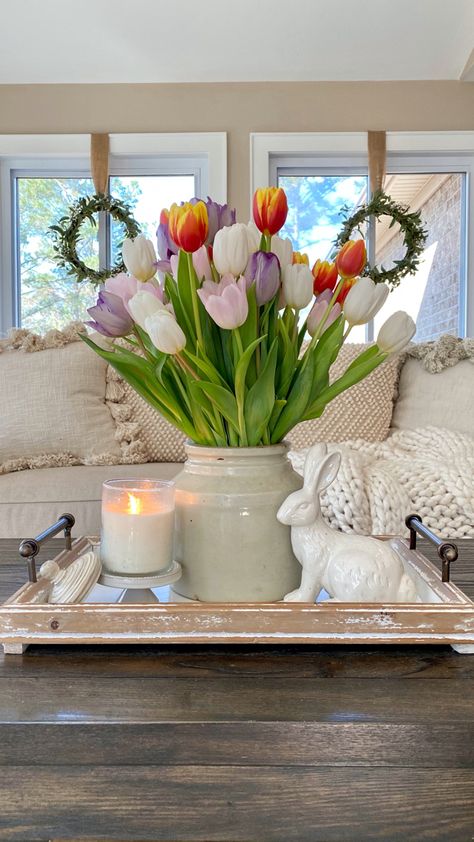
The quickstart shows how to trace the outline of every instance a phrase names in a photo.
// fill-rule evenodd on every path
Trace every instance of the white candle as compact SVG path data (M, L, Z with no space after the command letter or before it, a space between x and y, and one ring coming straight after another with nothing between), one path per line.
M174 517L174 488L172 483L161 483L152 481L118 480L104 483L102 506L101 555L104 571L117 575L132 576L159 574L169 568L173 559Z

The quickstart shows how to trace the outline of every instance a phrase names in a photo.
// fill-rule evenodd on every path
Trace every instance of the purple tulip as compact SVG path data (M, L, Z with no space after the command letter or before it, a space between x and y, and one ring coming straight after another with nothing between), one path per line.
M255 283L256 291L256 298L259 306L263 305L275 297L280 287L280 264L276 255L270 252L257 251L251 255L245 273L245 278L249 287L251 283Z
M156 231L157 243L157 251L161 261L169 261L171 255L178 253L178 248L171 238L169 230L169 214L167 210L163 209L160 215L160 222ZM170 271L168 269L164 271Z
M121 337L130 334L133 328L133 321L126 309L122 298L113 293L102 290L99 293L96 305L88 309L87 311L94 321L85 323L103 335L109 337Z
M208 236L205 243L212 246L216 233L224 227L233 225L236 221L236 210L230 208L228 204L220 204L214 201L208 196L205 203L208 213L208 223L209 225ZM201 200L195 197L190 200L192 205Z

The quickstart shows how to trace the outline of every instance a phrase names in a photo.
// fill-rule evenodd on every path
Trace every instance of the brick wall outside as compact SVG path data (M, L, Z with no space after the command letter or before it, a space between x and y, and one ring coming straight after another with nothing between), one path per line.
M435 339L446 332L457 336L458 331L461 228L461 201L462 175L454 174L449 176L421 208L422 221L428 232L426 247L436 243L436 250L418 315L415 340L420 342ZM389 267L392 261L403 256L402 236L398 232L377 255L377 265L383 264Z

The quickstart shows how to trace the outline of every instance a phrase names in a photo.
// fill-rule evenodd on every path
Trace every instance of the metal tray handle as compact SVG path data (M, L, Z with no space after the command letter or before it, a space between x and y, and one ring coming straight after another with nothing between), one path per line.
M410 531L410 549L416 550L417 534L425 538L437 547L437 551L442 563L442 582L450 582L450 564L458 558L458 549L456 544L444 541L437 536L423 524L422 519L418 514L412 514L407 517L405 522Z
M28 577L30 582L37 582L36 563L36 558L42 545L62 531L64 532L65 542L65 549L70 551L72 544L71 530L75 523L75 519L73 515L69 513L63 513L54 524L39 534L36 538L28 539L24 539L19 546L19 553L21 557L27 561L28 569Z

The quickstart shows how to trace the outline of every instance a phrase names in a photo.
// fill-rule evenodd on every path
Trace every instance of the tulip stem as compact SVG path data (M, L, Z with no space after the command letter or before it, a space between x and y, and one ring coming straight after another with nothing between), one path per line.
M156 364L156 360L150 352L149 352L144 344L142 339L137 330L134 330L134 334L137 338L138 344L144 355L146 359L150 362L155 365Z
M184 370L188 373L196 380L200 380L198 375L187 361L182 357L180 353L175 354L175 358L179 364L182 368Z
M345 342L352 329L353 325L349 324L343 336L343 342Z
M241 446L248 446L248 442L245 422L244 407L243 401L238 399L236 394L239 427L241 439ZM241 359L244 353L243 345L239 329L238 327L233 330L238 352Z
M192 257L192 253L187 252L187 257L189 276L190 287L193 312L195 323L198 348L204 349L204 343L201 325L198 300L195 281L196 277Z

